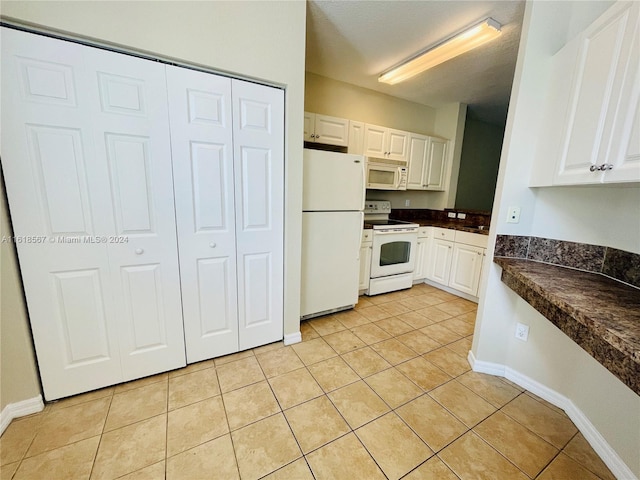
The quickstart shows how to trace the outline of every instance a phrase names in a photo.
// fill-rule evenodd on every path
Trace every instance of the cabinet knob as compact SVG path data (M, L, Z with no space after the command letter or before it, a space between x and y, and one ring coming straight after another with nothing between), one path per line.
M594 164L592 165L591 165L589 169L591 171L589 172L594 172L599 170L599 166L598 166Z
M135 254L138 255L142 255L144 252L145 251L141 248L137 248L136 250L135 248Z
M599 170L604 171L610 170L613 169L613 164L609 164L605 163L601 165L600 164Z
M481 252L477 252L477 254L478 256L482 255Z
M214 242L212 242L209 244L210 248L214 248L218 245Z

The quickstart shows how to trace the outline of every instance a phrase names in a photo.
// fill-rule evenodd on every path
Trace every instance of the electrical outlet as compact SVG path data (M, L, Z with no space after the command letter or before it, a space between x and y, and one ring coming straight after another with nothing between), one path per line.
M508 207L507 223L519 223L520 213L520 207L514 206L512 206Z
M457 213L457 218L460 219L466 219L466 214L464 213Z
M410 199L406 199L405 202L405 207L409 207L410 205Z
M456 213L454 212L448 212L448 218L456 218Z
M529 326L519 323L516 324L515 337L518 339L526 342L528 339L529 330Z

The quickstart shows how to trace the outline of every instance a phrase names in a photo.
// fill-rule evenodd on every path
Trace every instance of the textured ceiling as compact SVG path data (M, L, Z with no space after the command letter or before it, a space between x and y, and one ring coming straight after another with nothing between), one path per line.
M307 15L306 71L433 107L453 102L466 103L473 118L496 124L504 125L515 67L525 1L467 1L447 0L443 1L307 0ZM377 82L379 74L424 49L486 18L491 17L503 25L501 37L487 44L396 85L388 85Z

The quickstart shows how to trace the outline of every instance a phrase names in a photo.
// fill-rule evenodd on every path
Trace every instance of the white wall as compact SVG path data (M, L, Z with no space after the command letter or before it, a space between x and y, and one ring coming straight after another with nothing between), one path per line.
M30 1L4 1L0 4L3 20L20 23L69 36L92 40L148 54L238 75L286 87L285 168L285 317L284 334L299 332L300 267L301 263L302 151L303 125L306 4L302 2L275 1ZM3 262L2 278L16 280L16 275L5 269ZM26 318L20 318L21 323L26 324ZM6 388L3 376L2 389ZM0 320L4 324L4 315Z
M306 71L305 78L305 111L340 117L372 124L429 135L434 135L437 112L434 108L394 97L371 90L311 73Z
M559 50L563 44L597 18L610 3L596 2L531 2L526 5L523 30L498 177L486 267L483 272L477 320L472 351L478 362L493 363L513 369L569 399L586 417L636 476L640 476L640 398L500 281L501 268L491 262L496 234L529 235L610 246L638 253L640 187L562 187L533 189L528 187L530 173L536 159L536 144L540 141L541 109L548 86L548 69L550 56ZM522 210L520 224L506 224L506 212L509 206L520 206ZM530 326L529 340L525 343L514 338L516 321Z

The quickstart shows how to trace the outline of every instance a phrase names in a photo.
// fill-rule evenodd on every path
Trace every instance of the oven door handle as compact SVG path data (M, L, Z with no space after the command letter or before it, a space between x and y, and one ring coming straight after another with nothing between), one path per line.
M413 233L417 233L418 229L414 229L410 230L374 230L374 235L389 235L394 234Z

